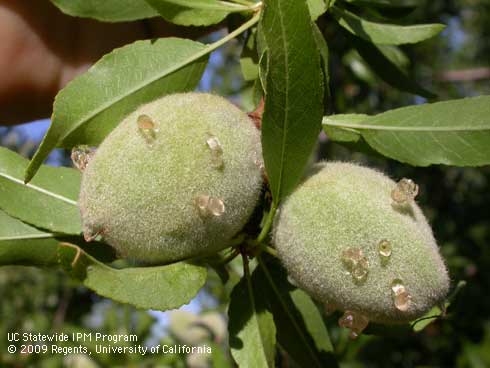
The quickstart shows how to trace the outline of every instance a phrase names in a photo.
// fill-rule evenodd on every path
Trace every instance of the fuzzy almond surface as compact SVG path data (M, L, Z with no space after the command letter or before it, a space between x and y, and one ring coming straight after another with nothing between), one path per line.
M103 239L117 250L121 257L149 263L165 263L189 258L223 249L234 235L242 229L253 211L261 191L262 177L260 166L262 155L259 132L247 115L225 99L215 95L199 93L169 95L142 106L126 118L107 136L88 165L83 175L79 202L84 228L86 232L101 230ZM226 209L221 216L208 215L202 217L195 203L196 197L203 195L220 199ZM148 116L155 125L154 140L146 138L138 128L137 119L142 115ZM208 137L216 137L221 144L223 165L220 169L213 162L213 155L207 141Z
M449 286L448 273L431 230L423 213L414 201L404 205L396 205L390 195L396 185L394 181L376 170L348 163L328 162L316 166L313 174L300 185L286 200L275 219L273 240L281 260L296 283L319 301L333 305L343 311L348 310L363 314L371 321L382 323L395 323L413 320L425 313L446 296ZM352 247L361 249L369 264L367 276L362 283L355 280L342 261L342 251ZM391 285L394 279L400 279L411 298L407 311L401 311L395 307ZM385 238L392 246L391 256L382 260L378 250L378 243Z

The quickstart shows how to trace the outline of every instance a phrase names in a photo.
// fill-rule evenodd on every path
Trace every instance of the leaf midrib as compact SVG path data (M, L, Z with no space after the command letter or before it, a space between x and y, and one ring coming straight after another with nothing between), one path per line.
M53 238L55 235L51 233L47 233L43 234L42 233L40 234L26 234L11 236L0 236L0 241L19 240L38 239L49 238Z
M286 85L285 92L285 112L284 119L286 123L285 127L282 130L281 160L279 173L277 194L276 203L280 201L283 188L282 182L283 174L285 169L284 165L286 153L287 135L287 123L289 116L289 80L288 65L289 59L287 51L288 50L288 46L284 23L283 15L282 11L282 7L278 6L278 16L281 28L281 34L283 41L284 56L285 62L285 68L284 73Z
M296 320L290 311L275 284L266 266L260 257L258 257L258 262L264 273L270 285L277 297L281 305L292 324L294 328L300 337L308 352L308 353L316 363L318 367L321 367L321 362L319 362L314 352L309 345L306 338L298 325Z
M256 15L243 24L238 28L224 37L214 43L205 45L194 41L195 45L202 46L202 49L181 62L167 69L156 77L147 80L129 90L128 92L123 95L119 95L103 104L97 109L81 118L74 124L72 129L70 129L63 135L62 139L64 139L76 130L84 123L91 120L112 106L147 86L196 61L220 47L229 40L237 36L258 22L259 18L259 14ZM179 40L178 38L170 37L165 40ZM114 53L114 51L104 57L101 61L106 57ZM136 41L141 43L148 42L146 41ZM53 114L53 121L55 117Z
M344 123L328 122L323 122L323 126L329 126L343 128L348 128L366 130L375 130L398 131L403 131L438 132L468 131L490 131L490 126L472 126L468 127L458 126L453 127L447 126L427 127L429 126L391 126L363 124Z
M99 106L99 108L86 115L81 117L73 126L73 128L68 130L63 136L64 139L76 130L83 124L93 119L115 104L120 102L125 98L139 91L149 85L188 65L197 60L209 52L203 52L215 44L213 44L206 46L204 44L202 50L192 55L180 63L173 66L163 71L155 77L147 79L139 84L137 84L132 88L126 92L118 95ZM114 53L114 51L100 60L102 61L106 57L108 57ZM136 41L139 43L145 43L149 41ZM168 38L174 40L177 38ZM55 115L53 115L53 120L55 119ZM196 46L200 43L196 42Z
M228 1L215 0L213 4L209 4L197 2L191 6L195 9L224 11L231 12L239 12L244 11L251 10L251 7L240 4L227 2ZM175 0L162 0L165 2L185 7L190 7L189 1Z
M262 347L267 346L266 345L262 336L262 332L261 325L257 311L255 300L255 296L253 291L252 282L250 275L246 275L247 290L250 300L250 304L252 308L252 317L256 325L258 333L258 337L260 341L260 344ZM264 348L262 348L260 351L264 360L269 364L268 358Z
M0 172L0 177L2 177L15 183L24 187L37 191L41 193L62 201L71 205L77 206L77 202L58 194L37 186L30 183L25 184L23 181L7 174Z

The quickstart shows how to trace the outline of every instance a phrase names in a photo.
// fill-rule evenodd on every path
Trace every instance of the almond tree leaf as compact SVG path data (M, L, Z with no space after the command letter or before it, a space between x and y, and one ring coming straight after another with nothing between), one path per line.
M24 172L29 162L18 154L0 146L0 208L8 214L32 225L52 232L77 235L81 233L82 229L79 209L77 203L80 187L80 173L75 169L60 167L51 167L44 165L40 168L39 173L33 181L25 185L23 181Z
M228 15L234 12L251 11L252 7L227 1L213 0L146 0L148 4L152 6L164 18L168 21L176 24L188 26L205 26L215 24L221 22Z
M115 254L113 249L104 243L96 242L86 243L83 238L63 235L43 231L24 223L17 219L0 210L0 265L52 266L57 265L58 261L57 252L58 246L61 241L69 241L74 242L91 254L104 261L109 262L115 259Z
M115 22L130 21L154 17L160 14L156 11L143 0L58 0L51 0L60 10L69 15L77 17L90 18L108 22Z
M262 123L262 143L265 164L275 205L295 188L302 175L321 128L321 118L323 114L323 88L320 57L315 40L311 21L306 1L272 0L265 0L260 29L266 40L268 66L265 96L265 107Z
M440 164L462 166L478 166L490 164L490 96L481 96L420 105L416 105L392 110L367 118L361 122L352 123L336 121L325 119L324 124L332 127L354 129L360 132L365 141L374 149L385 156L416 166L427 166L433 164Z
M323 14L325 13L327 9L327 5L325 1L326 0L306 0L312 20L315 21Z
M278 343L299 366L316 367L336 367L337 364L333 355L333 349L328 332L318 308L307 294L291 285L287 279L287 272L274 260L264 260L260 256L259 261L260 266L255 270L252 277L262 295L267 295L267 307L273 315L277 330L277 337Z
M86 72L69 83L56 97L51 125L39 148L26 171L25 181L28 182L34 175L51 150L57 146L69 148L77 144L97 145L126 115L140 105L155 99L165 94L190 91L196 87L203 73L207 60L205 53L206 46L197 42L175 38L166 38L162 39L139 41L116 50L106 55Z
M198 291L203 287L207 277L207 270L203 266L182 262L156 267L140 267L117 269L107 266L88 254L79 247L69 243L61 243L58 248L58 255L60 264L70 275L79 280L87 287L100 295L122 303L130 304L138 308L159 310L163 311L177 308L191 301Z
M20 265L43 266L57 265L57 247L59 242L54 238L54 234L42 231L28 225L0 210L0 265Z
M341 142L351 142L353 143L358 142L361 137L360 132L352 128L341 127L342 124L354 124L359 123L367 119L370 115L362 114L337 114L333 115L325 116L323 120L323 130L332 141Z
M365 19L339 7L333 7L332 11L336 19L340 25L353 34L375 44L394 45L400 45L404 44L417 43L435 36L444 30L445 25L441 24L426 24L405 26L372 22Z
M400 18L408 15L414 11L417 6L417 2L408 2L404 0L399 1L387 0L348 0L346 1L362 9L363 8L368 7L374 10L382 16L387 17L396 18Z
M321 66L323 78L323 87L324 93L323 104L323 108L324 114L328 114L330 111L330 101L331 97L330 84L329 61L329 50L328 45L322 33L316 24L317 23L312 24L313 29L313 33L317 47L319 53L321 58Z
M430 98L436 97L433 93L427 90L422 87L410 77L408 76L376 47L375 45L360 38L352 36L350 38L357 51L375 73L384 81L393 87L403 91L419 95L423 97Z
M243 367L258 367L256 368L274 367L275 348L276 340L276 329L272 315L266 308L266 295L258 292L258 288L257 281L249 277L243 277L240 281L234 288L231 294L231 299L228 313L229 321L228 325L231 353L238 366Z
M256 80L259 76L259 57L257 53L256 36L257 31L254 29L248 34L240 56L240 64L243 77L245 81L249 81Z

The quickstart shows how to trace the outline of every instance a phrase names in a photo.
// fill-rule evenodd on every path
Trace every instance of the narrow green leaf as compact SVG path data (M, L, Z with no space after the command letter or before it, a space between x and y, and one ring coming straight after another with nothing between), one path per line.
M310 297L302 291L294 287L288 282L285 270L275 261L265 262L259 259L260 268L256 269L252 275L262 295L268 295L267 302L268 307L273 315L277 330L277 337L278 343L299 366L316 367L335 367L336 363L332 354L333 348L327 330L320 313Z
M265 301L267 295L257 292L259 286L255 280L244 276L234 288L231 294L231 300L228 312L229 320L228 324L231 353L239 367L254 367L258 368L269 367L274 367L275 347L275 339L276 329L272 315L266 308Z
M64 269L72 276L82 281L84 285L100 295L122 303L130 304L138 308L159 310L163 311L177 308L189 302L204 285L207 275L207 271L205 267L182 262L156 267L141 267L118 269L112 268L100 262L75 245L67 243L61 243L58 249L59 260Z
M309 295L300 289L293 289L290 294L293 302L303 318L305 323L306 328L312 338L317 349L321 352L326 352L333 353L334 349L329 336L328 331L321 315L317 307ZM332 361L332 355L329 355L328 360Z
M327 6L325 0L306 0L312 20L314 21L318 19L321 15L325 13L327 9Z
M407 16L411 13L416 9L417 5L416 1L412 2L408 2L405 0L390 1L384 0L348 0L346 1L363 10L369 9L370 10L379 16L387 18L401 18Z
M0 210L0 266L12 264L19 265L46 266L57 264L57 249L58 241L54 238L54 234L41 231L20 221L12 217Z
M435 306L428 312L423 316L418 319L412 323L412 327L414 332L419 332L426 328L428 325L432 323L438 319L443 315L443 311L442 310L439 306Z
M166 94L193 90L197 86L207 61L204 56L207 52L205 45L193 41L173 38L139 41L116 50L105 56L84 74L69 83L58 95L55 100L51 126L29 166L26 173L26 181L30 180L51 150L57 146L71 147L77 144L97 145L126 115L140 105Z
M352 43L361 56L375 73L383 80L391 86L403 91L419 95L428 98L433 98L437 96L422 87L393 63L389 58L385 56L383 52L370 42L365 41L360 38L352 36L351 39Z
M378 44L391 45L397 45L415 43L431 38L440 33L446 27L442 24L425 24L419 25L403 26L392 24L377 23L366 20L346 10L333 6L332 11L339 24L353 34L370 42Z
M323 120L326 126L358 130L369 145L382 154L393 159L416 166L427 166L433 164L441 164L461 166L478 166L490 164L490 96L475 97L406 107L388 111L381 114L369 117L361 122L354 123L334 121L330 118Z
M80 175L78 171L70 168L42 166L37 177L30 184L24 184L23 179L24 173L29 161L17 154L0 146L0 208L12 216L37 227L58 233L73 234L80 234L82 230L79 210L77 204L80 185Z
M281 199L292 191L300 179L317 138L321 125L323 91L320 58L314 36L308 8L305 1L273 0L265 0L261 28L265 37L269 67L267 72L266 101L262 124L262 141L264 158L274 202L277 206Z
M100 259L108 262L114 260L114 253L113 249L104 243L96 242L87 243L80 237L67 236L43 231L24 223L17 219L0 210L0 265L6 265L10 264L32 266L52 266L58 264L57 249L60 241L70 241L76 243L86 251Z
M163 3L168 3L178 5L185 7L196 9L209 10L219 11L234 12L249 11L255 7L236 3L232 1L218 0L157 0Z
M158 11L162 17L171 22L176 24L190 26L205 26L215 24L221 22L228 14L236 12L250 12L256 9L256 4L245 5L223 0L146 0L148 4Z
M253 29L248 35L241 54L240 59L240 64L243 77L245 81L249 81L258 79L259 73L259 58L257 53L256 36L256 29Z
M342 61L345 65L348 65L357 78L366 82L373 88L379 88L380 81L378 77L374 74L372 70L355 49L352 49L343 56ZM408 74L408 69L410 62L408 58L397 46L381 45L372 45L377 49L393 64L404 74Z
M324 94L323 103L323 110L324 114L328 114L330 111L330 101L331 97L330 86L329 58L329 50L328 45L322 33L316 24L317 23L312 24L313 29L313 33L317 47L319 53L321 58L321 66L323 78L323 90Z
M60 10L69 15L79 17L96 19L101 21L114 22L130 21L148 18L158 16L158 13L153 9L143 0L57 0L51 0Z
M426 328L430 324L441 318L444 318L448 309L454 301L457 296L466 285L466 281L460 280L456 285L454 289L448 297L446 301L440 306L435 306L428 312L423 316L412 322L411 326L414 332L419 332Z
M214 342L210 342L209 344L212 349L211 356L211 367L216 368L231 368L233 367L232 363L228 357L227 353L220 344Z
M370 116L363 114L338 114L324 117L323 122L323 130L332 141L343 142L350 142L354 143L358 141L361 137L360 132L352 128L343 127L340 125L347 124L356 124L362 122Z

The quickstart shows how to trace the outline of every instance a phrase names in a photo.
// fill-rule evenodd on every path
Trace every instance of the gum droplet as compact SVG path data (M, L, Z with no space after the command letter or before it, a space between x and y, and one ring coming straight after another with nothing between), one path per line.
M394 201L399 204L405 204L409 202L414 200L418 194L419 188L417 184L411 179L403 178L397 183L395 188L391 191L391 196Z
M369 323L369 319L363 315L359 313L348 310L346 310L343 315L338 321L338 325L341 327L350 329L349 338L353 339L357 338L368 325Z
M354 281L358 282L362 282L366 280L369 270L369 262L365 256L360 248L353 248L351 247L344 250L341 255L342 261L345 267L353 277Z
M86 145L80 145L72 148L71 155L71 159L74 165L78 170L83 171L85 170L91 159L95 153L95 149L90 147Z
M393 294L393 301L396 308L401 311L404 312L408 310L410 306L411 300L411 296L406 289L401 279L396 279L392 281L391 287Z
M154 122L148 115L144 114L139 116L138 115L137 122L138 130L141 135L150 146L154 141L155 141L156 137L157 130Z
M223 155L223 150L220 142L218 138L214 136L210 136L206 141L207 144L211 152L211 163L214 168L219 169L223 167L224 166Z
M391 242L386 239L384 239L379 242L378 247L378 252L381 258L382 264L386 264L390 257L391 257L392 251L392 247Z
M194 201L195 205L199 212L200 216L205 217L212 215L216 217L222 216L225 211L225 206L223 200L205 195L198 195Z

